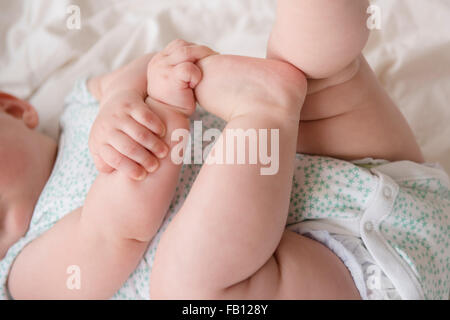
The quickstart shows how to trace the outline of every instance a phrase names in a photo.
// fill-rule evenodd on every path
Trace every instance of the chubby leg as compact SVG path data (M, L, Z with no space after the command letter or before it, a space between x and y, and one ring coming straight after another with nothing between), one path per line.
M365 0L277 0L277 15L274 27L269 41L268 52L269 57L287 61L299 68L311 79L324 79L333 76L351 64L360 54L365 45L369 35L369 31L366 27L366 11L369 6L369 1Z
M361 57L360 66L356 74L348 81L325 89L307 96L302 113L298 146L298 152L303 153L327 156L347 160L361 159L368 157L393 161L409 160L420 163L424 161L423 155L411 129L403 115L379 83L370 67L363 57Z
M277 19L268 45L268 57L289 62L307 74L308 78L308 93L301 117L298 152L319 155L330 156L347 160L353 160L367 157L380 158L392 161L407 160L418 162L424 162L422 154L413 134L404 117L379 83L369 65L361 54L370 33L366 26L368 1L364 0L278 0Z
M216 164L204 165L183 206L162 237L156 256L152 274L151 296L156 299L171 298L243 298L354 298L358 296L348 272L340 260L327 249L316 242L284 231L286 222L293 176L300 112L306 92L306 81L302 73L288 64L276 61L230 56L214 55L200 62L204 78L195 91L198 100L207 110L229 121L221 137L226 140L226 130L254 130L262 129L279 130L279 159L279 171L274 175L261 175L261 165ZM215 155L219 148L218 142L212 151Z

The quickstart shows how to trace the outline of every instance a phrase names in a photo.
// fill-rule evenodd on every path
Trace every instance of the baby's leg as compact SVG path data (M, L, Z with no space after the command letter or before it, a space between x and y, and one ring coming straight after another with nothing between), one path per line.
M301 117L298 152L352 160L367 157L387 159L392 161L401 160L409 160L423 163L423 156L411 130L403 116L378 82L374 74L361 54L370 33L366 26L368 1L364 0L278 0L277 19L269 42L268 57L288 61L306 73L310 79L308 83L308 93Z
M269 58L276 58L287 61L301 69L309 78L318 79L324 79L333 76L348 66L359 56L367 41L369 32L366 26L366 11L369 5L368 0L277 0L277 18L270 38L268 50Z
M195 182L183 206L164 234L159 245L152 272L151 291L152 298L244 298L349 298L358 296L350 276L342 262L326 248L314 241L284 231L287 217L293 176L300 111L306 92L306 82L304 76L289 64L269 60L215 55L204 60L200 63L204 78L195 91L201 105L211 112L224 118L228 123L222 135L225 144L230 130L257 131L261 129L269 129L268 136L279 130L279 138L272 142L258 141L270 150L274 143L279 149L279 171L273 175L261 175L262 164L205 164ZM218 141L209 157L220 154L219 149L224 153L224 159L230 150L221 148ZM246 139L246 154L250 149L250 139Z
M300 137L298 141L298 152L302 153L327 156L347 160L354 160L368 157L393 161L409 160L420 163L424 161L422 154L412 131L403 115L382 87L365 59L361 57L359 70L353 78L345 82L307 96L301 117L300 128Z

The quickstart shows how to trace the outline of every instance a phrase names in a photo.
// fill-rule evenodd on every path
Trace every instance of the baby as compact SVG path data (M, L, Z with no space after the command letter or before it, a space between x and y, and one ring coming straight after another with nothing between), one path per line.
M195 105L193 91L187 88L195 86L201 79L201 73L190 73L196 61L215 53L207 47L188 46L178 41L156 56L147 55L110 74L77 83L73 93L67 98L65 111L61 119L62 134L59 146L49 138L33 130L38 124L37 112L29 104L8 95L2 95L0 102L1 190L1 260L0 265L1 297L20 299L107 299L116 294L116 298L134 298L139 291L139 298L149 297L148 278L139 278L141 289L131 289L129 283L135 282L144 265L138 265L160 226L174 196L181 165L173 163L167 156L170 148L176 143L169 138L175 129L189 129L189 115L193 113ZM174 90L178 98L169 106L150 98L143 102L147 96L147 66L150 62L151 79ZM93 148L92 157L102 172L99 176L89 153L88 143ZM71 283L71 269L78 273L81 281Z
M449 291L448 211L450 204L448 176L441 169L426 165L406 121L380 86L361 53L369 34L365 26L366 1L340 0L279 0L277 16L266 59L219 55L207 48L178 40L156 55L148 55L108 75L79 82L69 98L61 122L63 130L58 152L54 141L32 130L37 124L37 115L31 105L8 96L2 97L0 116L0 156L2 160L0 187L1 249L5 257L0 263L1 297L6 298L150 298L185 298L246 299L305 298L309 299L408 298L447 299ZM203 121L203 126L229 130L267 129L279 131L279 154L279 172L271 176L260 175L262 165L222 165L212 163L203 166L175 164L168 155L178 141L171 140L173 131L189 128L189 119ZM67 282L70 270L77 270L81 280L74 286ZM227 151L216 144L208 156ZM194 111L196 98L205 109ZM88 149L88 141L98 171L98 175Z
M366 24L368 1L340 0L279 0L275 25L269 43L267 60L213 55L198 62L203 72L203 79L195 89L196 98L204 108L227 122L222 138L227 139L225 131L231 129L280 129L279 173L272 176L260 176L259 169L264 165L204 165L181 208L163 235L158 247L151 275L151 294L153 298L274 299L448 299L450 284L449 214L450 206L449 178L439 166L424 164L424 158L405 119L382 88L361 53L369 34ZM308 79L308 89L302 76L288 65L279 64L276 60L287 62L303 71ZM216 144L209 156L226 151L222 149L223 144ZM170 96L161 96L159 100L166 101Z

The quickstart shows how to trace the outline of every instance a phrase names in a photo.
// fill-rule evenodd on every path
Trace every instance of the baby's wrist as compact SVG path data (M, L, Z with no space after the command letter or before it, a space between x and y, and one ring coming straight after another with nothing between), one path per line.
M154 98L149 95L146 99L145 102L148 106L150 106L154 109L165 110L170 112L171 114L180 116L181 117L188 119L192 116L193 112L193 111L189 110L189 108L183 108L171 105L168 104L164 102Z
M99 76L93 78L88 81L87 86L90 93L101 103L106 100L117 94L122 93L130 93L135 94L141 96L143 100L146 97L139 90L124 84L115 82L105 81L106 77L104 76Z
M141 101L145 100L146 96L143 96L141 92L137 90L130 88L111 88L110 86L110 88L102 92L102 98L100 102L100 104L101 108L104 104L110 100L119 98L128 97L128 99L136 97Z
M99 91L101 94L101 102L105 101L111 97L120 93L129 93L140 97L143 101L147 96L146 88L140 87L142 86L137 85L136 81L127 81L127 79L121 78L117 76L110 78L110 74L106 76L99 79Z

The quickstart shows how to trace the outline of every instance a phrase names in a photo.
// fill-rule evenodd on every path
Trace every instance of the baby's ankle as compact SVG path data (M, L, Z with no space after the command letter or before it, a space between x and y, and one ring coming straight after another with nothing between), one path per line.
M307 82L303 73L288 63L273 60L261 59L237 56L215 55L200 61L199 65L203 73L203 78L195 92L199 102L206 110L227 121L243 115L265 113L284 115L288 114L294 118L298 118L306 95Z

